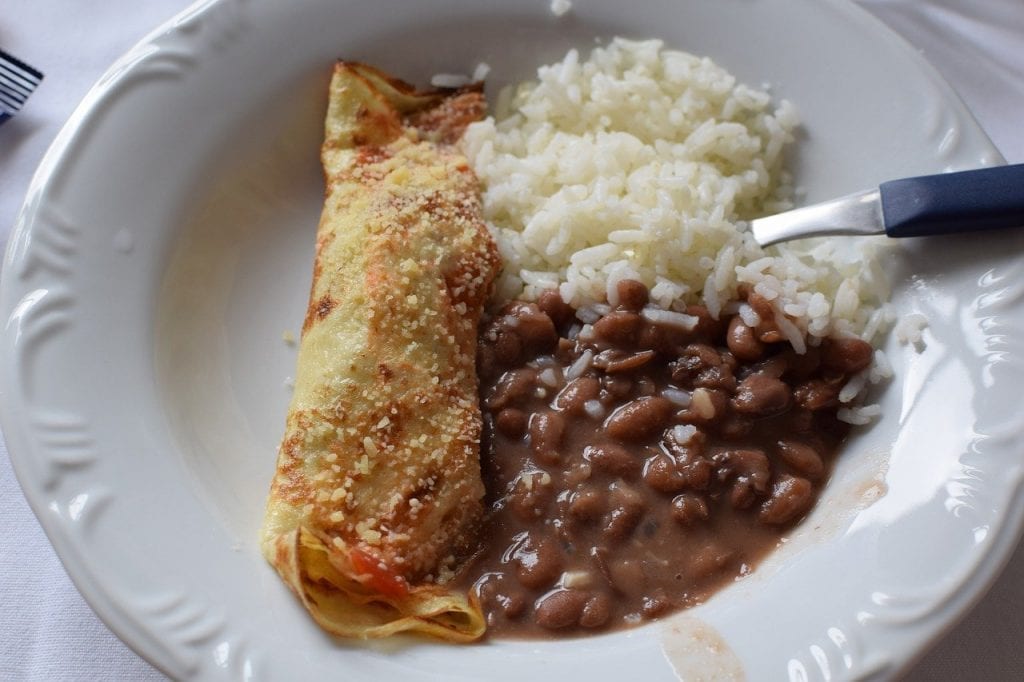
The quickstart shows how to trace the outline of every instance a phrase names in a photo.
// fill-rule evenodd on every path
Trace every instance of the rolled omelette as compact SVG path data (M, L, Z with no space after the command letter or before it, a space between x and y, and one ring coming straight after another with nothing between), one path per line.
M500 263L496 247L482 220L478 182L455 144L467 124L482 117L486 106L480 87L420 92L364 64L338 62L331 80L322 154L327 192L318 230L311 292L298 351L296 378L261 535L262 552L324 630L339 636L370 638L411 630L452 641L471 641L484 634L485 621L475 597L445 586L457 561L471 547L484 508L479 459L481 425L475 367L477 325Z

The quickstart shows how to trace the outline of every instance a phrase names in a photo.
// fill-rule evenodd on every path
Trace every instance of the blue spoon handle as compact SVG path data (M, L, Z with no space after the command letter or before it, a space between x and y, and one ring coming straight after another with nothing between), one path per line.
M999 227L1024 227L1024 163L1011 166L998 166L977 170L910 177L883 183L879 187L882 200L882 211L888 237L923 237L927 235L949 235L954 232L968 232Z
M1024 163L952 173L906 178L883 183L879 188L886 234L891 237L909 237L969 232L999 228L1024 227Z

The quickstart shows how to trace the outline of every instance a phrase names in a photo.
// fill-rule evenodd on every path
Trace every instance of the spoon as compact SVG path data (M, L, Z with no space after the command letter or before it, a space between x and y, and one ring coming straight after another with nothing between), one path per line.
M885 234L890 237L912 237L970 232L999 228L1024 227L1024 163L958 172L907 178L886 182L875 188L828 201L751 221L753 237L762 246L800 238L833 235L866 235Z

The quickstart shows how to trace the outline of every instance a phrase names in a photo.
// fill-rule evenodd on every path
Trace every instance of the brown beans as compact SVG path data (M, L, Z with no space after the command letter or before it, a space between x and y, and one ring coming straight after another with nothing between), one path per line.
M578 416L585 414L585 402L598 398L600 391L600 381L596 378L588 376L571 379L555 398L554 404L556 408L573 415Z
M606 420L605 427L608 434L617 440L629 442L637 442L646 440L660 433L667 425L674 411L673 404L666 399L659 396L652 396L637 399L628 403L617 410Z
M793 379L802 381L818 370L821 364L821 351L819 347L812 346L808 346L803 354L798 354L792 351L788 351L775 357L784 357L787 361L788 369Z
M560 552L556 542L548 538L534 540L533 536L528 536L514 553L512 558L516 565L516 574L519 581L523 586L532 589L544 588L554 584L561 574L563 563Z
M506 372L492 390L485 401L486 406L493 410L501 409L523 398L532 393L535 387L536 373L532 368L522 368Z
M727 417L717 425L719 434L724 438L730 440L740 440L750 433L754 425L752 419L734 414Z
M619 354L607 360L604 366L605 371L610 374L628 372L643 366L656 358L656 352L652 350L647 350L629 354Z
M554 497L554 491L551 485L542 482L544 474L534 473L525 473L505 497L505 504L516 517L522 521L529 522L545 516L547 509Z
M571 589L561 589L547 593L537 602L535 608L535 617L537 624L546 629L561 629L577 624L590 597L586 591Z
M561 326L569 322L573 319L575 314L571 306L564 302L560 294L557 289L546 289L537 297L537 305L539 309L549 316L556 326Z
M694 525L709 518L710 511L704 499L699 496L691 494L682 494L675 497L671 503L671 509L673 518L679 523L685 526L689 526Z
M779 454L786 463L798 472L813 479L819 478L823 475L825 467L821 457L815 449L809 445L795 440L781 440L776 443L776 448Z
M793 396L797 404L808 410L815 411L827 409L836 406L838 402L838 396L842 386L838 382L821 379L811 379L795 387L793 391Z
M685 309L685 313L698 318L698 321L691 333L695 338L710 340L719 336L723 327L723 323L713 317L705 306L699 305L690 305Z
M526 429L528 421L527 415L521 410L514 408L505 408L498 413L495 418L495 426L501 433L510 438L520 438L524 433Z
M595 322L593 326L594 332L597 336L618 346L632 346L637 340L638 334L643 324L642 318L634 312L622 311L615 311L607 314Z
M715 420L725 419L729 402L725 392L703 388L693 390L690 407L681 415L683 421L690 423L709 423Z
M619 543L626 540L640 522L645 512L643 497L633 489L618 485L612 488L610 495L610 503L613 508L605 517L603 537L610 542Z
M727 344L729 349L737 359L750 362L758 360L764 355L765 347L763 343L755 337L754 329L744 324L740 317L736 316L730 321L727 334Z
M479 362L484 400L483 475L492 506L487 535L495 541L472 563L488 622L498 633L613 627L635 618L652 618L678 606L705 598L715 586L750 569L784 529L799 520L813 504L835 448L847 430L835 417L838 391L872 354L855 341L827 340L798 356L780 335L772 305L747 287L740 292L762 317L754 328L734 314L715 321L703 306L688 309L699 321L694 331L654 323L641 316L649 294L641 283L620 283L615 310L591 321L593 333L567 335L581 326L555 290L542 292L536 304L511 304L493 317L481 332Z
M627 310L638 312L648 303L649 297L649 293L647 287L641 282L634 280L621 280L616 285L616 289L619 299L619 306Z
M731 402L732 408L741 413L763 416L775 414L785 411L789 407L791 398L790 388L784 381L759 374L752 374L742 381L739 385L735 396Z
M761 522L771 525L781 525L796 519L807 511L814 500L813 487L807 479L783 475L773 485L771 497L762 504L758 517Z
M735 449L718 451L712 458L719 467L719 477L725 480L733 478L749 484L757 493L762 494L767 491L770 474L770 462L762 450L752 449Z
M612 397L620 399L627 397L630 393L633 387L633 382L630 378L621 376L607 376L602 379L602 384L604 388Z
M645 597L642 601L642 606L641 610L644 615L649 618L654 618L664 613L667 609L671 607L671 603L663 589L658 589L652 594Z
M498 604L507 618L514 619L522 615L526 608L526 600L521 593L514 593L506 595L502 595L496 599Z
M644 467L643 478L644 482L652 488L660 492L670 493L679 491L687 486L687 477L678 469L674 460L666 454L660 453L647 460Z
M513 332L508 330L503 330L498 332L494 345L495 358L497 362L505 366L510 366L514 364L519 360L522 350L522 343L519 336Z
M641 562L636 559L623 559L610 562L607 567L609 580L616 590L627 595L636 595L642 593L645 587L646 581Z
M605 510L605 495L599 493L595 490L584 490L573 494L569 503L569 513L574 518L583 521L592 521L601 517Z
M874 353L873 349L869 344L858 338L830 338L824 340L821 345L821 362L825 367L836 370L845 374L854 374L866 368L871 364Z
M694 552L690 568L690 575L692 579L707 578L719 572L732 561L735 556L735 552L713 541Z
M555 411L545 411L534 414L529 423L530 444L533 451L548 461L557 461L562 439L565 431L565 419Z
M504 322L507 327L515 332L521 340L524 354L535 356L552 350L557 344L558 335L552 319L535 304L520 302L514 302L503 308Z
M634 476L640 470L640 460L624 447L611 443L585 446L583 457L592 464L593 468L614 476L626 478Z
M588 600L582 610L579 620L579 625L586 628L595 628L603 625L609 620L611 608L610 598L605 593L597 593Z

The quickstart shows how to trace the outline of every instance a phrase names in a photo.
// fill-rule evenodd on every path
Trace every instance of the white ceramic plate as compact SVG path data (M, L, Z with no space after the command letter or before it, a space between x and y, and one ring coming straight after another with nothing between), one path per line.
M435 72L468 72L480 60L491 64L494 86L518 80L572 46L588 48L598 36L662 37L673 47L711 56L748 83L767 83L799 105L806 127L793 165L809 200L822 199L909 174L1000 163L1001 158L951 91L915 53L861 10L838 1L738 0L633 3L579 0L572 14L556 19L542 0L473 1L214 0L200 4L156 31L111 69L76 112L41 165L12 238L3 270L2 420L10 452L26 494L77 586L112 630L172 677L203 679L405 678L655 680L746 674L751 679L827 680L893 677L980 595L1014 546L1022 520L1019 388L1023 380L1021 238L1006 235L910 242L892 264L899 310L925 312L932 322L919 349L889 345L898 376L882 395L885 417L850 443L817 510L759 570L697 608L632 631L558 642L493 642L463 648L420 641L337 642L322 634L257 552L255 539L284 417L295 353L281 333L301 326L321 194L318 154L326 80L334 57L361 59L421 83Z

